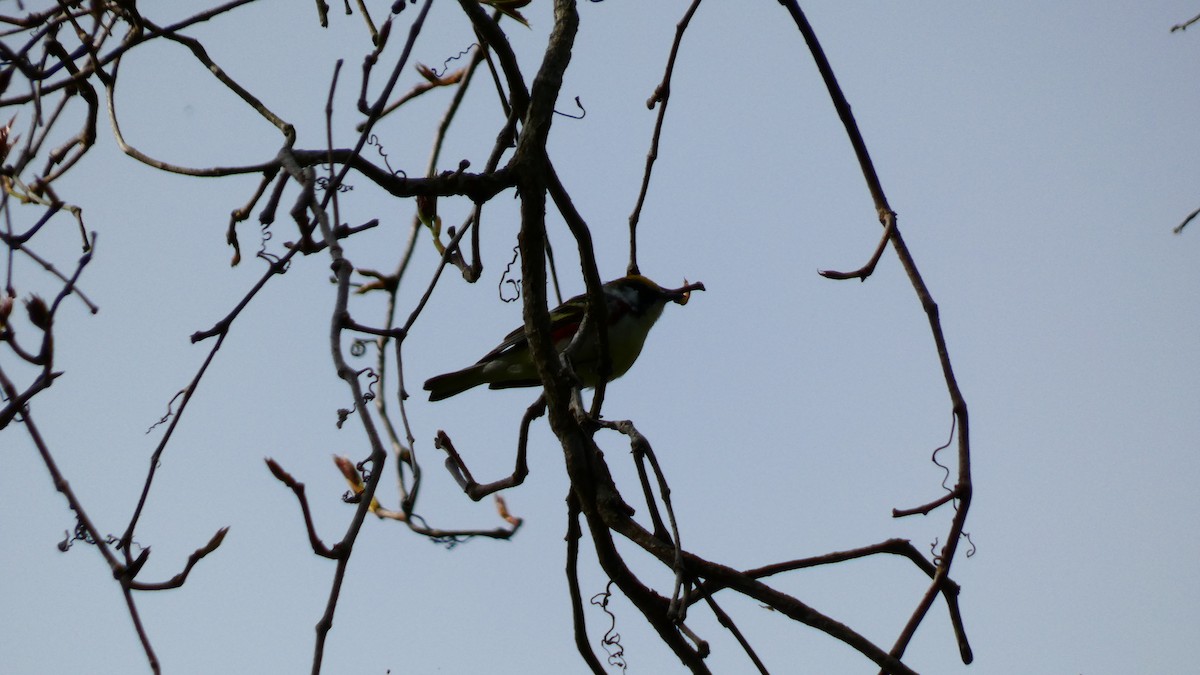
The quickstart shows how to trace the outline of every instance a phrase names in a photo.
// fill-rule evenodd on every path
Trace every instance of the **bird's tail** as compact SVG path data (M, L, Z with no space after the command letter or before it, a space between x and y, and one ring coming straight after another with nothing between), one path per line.
M483 375L484 363L480 363L461 370L436 376L424 382L424 389L430 392L429 401L436 401L451 397L479 385L486 383Z

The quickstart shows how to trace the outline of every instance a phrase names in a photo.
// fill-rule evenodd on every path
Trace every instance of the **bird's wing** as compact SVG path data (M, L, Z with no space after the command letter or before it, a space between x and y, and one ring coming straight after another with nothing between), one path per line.
M569 340L574 336L585 316L587 307L587 298L586 293L572 297L550 312L551 326L551 336L556 346ZM627 313L631 309L625 301L608 291L607 284L604 294L607 307L607 321L610 326ZM516 332L523 332L522 328Z
M481 364L493 360L502 354L510 350L527 346L527 341L523 326L511 331L498 346L483 356L476 364Z
M552 341L556 344L569 339L575 334L586 310L586 295L582 294L570 298L550 312L551 334ZM498 346L480 359L477 363L482 363L494 359L504 353L517 349L527 348L528 344L523 325L510 332ZM609 307L610 315L613 310L613 304L610 298Z

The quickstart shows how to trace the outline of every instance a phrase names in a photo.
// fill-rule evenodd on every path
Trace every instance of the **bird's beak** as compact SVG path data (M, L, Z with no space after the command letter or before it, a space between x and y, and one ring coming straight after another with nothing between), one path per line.
M700 282L689 283L684 279L685 285L677 289L667 290L666 293L670 298L674 302L681 305L685 305L689 300L691 291L702 291L706 290L704 284Z

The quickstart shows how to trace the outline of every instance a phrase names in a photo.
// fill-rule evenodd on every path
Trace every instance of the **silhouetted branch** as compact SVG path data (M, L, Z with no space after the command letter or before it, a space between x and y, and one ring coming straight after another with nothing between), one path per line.
M703 599L713 612L720 624L732 634L754 664L759 673L763 675L768 675L768 670L748 641L729 616L715 601L710 595L705 595Z
M574 638L577 649L585 662L595 675L606 673L589 644L583 603L579 585L578 570L579 542L583 534L578 521L581 514L576 494L572 491L567 495L568 527L565 539L567 545L566 558L566 569L574 628Z
M324 544L316 532L306 495L304 484L298 481L272 458L266 458L265 461L269 469L274 476L294 493L300 505L309 539L314 553L322 557L333 559L337 557L335 551Z
M1185 227L1198 215L1200 215L1200 208L1197 208L1187 215L1181 223L1173 229L1173 234L1181 234ZM1196 19L1191 20L1195 21Z
M1177 31L1186 30L1190 26L1200 20L1200 15L1197 15L1186 21L1175 25L1171 27L1170 31L1173 32Z
M197 562L220 547L226 527L190 555L181 572L163 582L136 581L151 552L134 541L160 462L188 405L233 326L268 283L314 253L328 253L335 295L327 329L330 362L349 395L337 426L356 415L367 447L334 460L351 488L345 499L355 507L340 539L328 546L318 535L304 485L270 458L267 467L297 497L313 554L336 561L314 645L312 672L320 672L350 558L368 515L405 523L410 531L450 547L470 537L511 538L523 524L496 493L524 482L531 425L544 414L560 445L571 487L567 499L566 575L577 649L592 673L606 672L588 637L579 575L580 541L585 523L596 562L610 581L593 599L612 619L602 645L623 668L626 658L608 601L619 590L686 669L707 674L709 642L686 623L687 611L710 611L741 647L759 673L769 672L749 640L714 598L720 592L740 594L848 645L891 673L912 673L900 659L937 596L945 599L964 663L972 659L957 601L959 587L949 576L972 496L967 409L951 366L936 306L909 254L844 94L796 0L781 0L808 44L854 149L884 231L864 267L851 272L821 271L828 278L866 280L891 243L927 314L955 417L950 441L957 440L957 480L942 482L947 494L918 507L893 510L895 518L955 505L947 543L928 557L901 539L738 571L684 549L665 471L632 420L602 420L610 362L608 304L603 294L592 233L546 149L579 26L574 0L553 0L554 22L534 78L528 81L499 20L516 9L497 5L491 16L476 0L459 0L477 42L448 48L442 69L416 66L422 80L400 86L433 3L396 2L378 30L364 2L356 2L372 43L363 58L355 119L335 120L341 61L336 63L325 103L325 148L296 148L297 129L223 69L201 40L183 32L252 1L235 0L163 27L141 14L132 2L69 4L0 20L28 38L25 46L0 45L0 108L21 105L23 129L0 127L0 211L5 218L0 238L10 264L0 298L0 345L18 361L23 380L0 367L0 428L24 424L58 489L77 516L74 540L95 544L119 582L150 669L161 669L132 593L183 586ZM222 319L190 336L193 343L216 337L189 383L172 400L135 507L121 538L103 537L84 512L31 418L30 403L56 380L53 320L63 299L74 293L95 313L96 307L76 286L93 250L79 207L57 195L54 184L95 147L102 86L113 137L123 153L155 169L199 178L258 174L248 200L231 212L225 234L236 264L242 259L236 226L258 210L258 255L267 267ZM480 242L486 204L511 189L520 200L519 258L525 335L543 391L521 419L512 474L491 483L478 484L447 433L439 430L434 445L447 453L446 467L471 500L493 494L502 527L471 529L434 528L417 509L422 473L407 412L403 347L450 265L469 283L480 279L484 268ZM121 61L131 50L159 38L182 47L242 104L271 124L279 142L272 156L245 165L195 166L166 162L134 148L119 122L117 90ZM768 584L770 576L880 554L904 556L931 581L889 653L851 628ZM580 328L560 355L550 329L548 286L559 284L545 218L549 198L575 239L588 306ZM439 171L452 124L468 105L467 88L478 72L489 74L497 94L489 123L497 133L481 169L461 155ZM677 24L662 80L646 105L659 107L637 199L629 220L629 274L638 272L637 230L658 153L678 55L700 0L693 0ZM446 102L424 169L406 162L406 151L382 132L378 121L418 98L440 97ZM594 438L600 429L614 430L628 437L646 510L643 526L621 493ZM408 234L391 271L355 267L349 242L368 229L393 227L399 221ZM36 252L52 219L64 210L77 221L85 254L70 277ZM18 296L12 258L25 256L48 271L57 290L48 304L22 288L32 339L10 319ZM343 201L352 197L349 174L413 213L343 223ZM584 340L593 340L600 355L599 380L586 413L569 363ZM656 573L673 575L670 598L653 590L662 584L632 570L616 541L618 535L661 562ZM432 278L411 288L410 263L426 235L433 239ZM298 234L277 254L266 247L281 209ZM388 508L380 485L389 455L396 459L397 508ZM360 297L387 295L384 316L364 321ZM406 42L388 47L395 16L409 6ZM17 203L40 206L15 229L10 214ZM346 358L363 356L372 344L377 350L373 367L352 367ZM443 229L438 199L445 215L465 206L469 214ZM333 147L339 130L358 132L348 147ZM392 377L400 421L393 420L388 395ZM70 119L82 120L78 128L51 133ZM328 22L328 5L318 0L317 19Z
M946 542L939 559L938 572L890 652L891 656L900 658L948 575L970 505L972 490L970 469L969 428L966 403L955 378L939 317L937 306L924 282L895 222L896 215L889 205L860 131L816 35L796 0L782 0L808 45L853 147L882 224L890 230L890 241L927 315L958 428L958 455L959 477L954 492L959 500ZM969 653L969 649L964 652L964 659Z
M217 549L222 542L229 528L223 527L217 531L207 544L199 548L189 556L184 568L181 572L165 582L151 583L132 581L128 584L130 589L149 591L171 589L181 587L185 582L193 567L203 558Z
M630 238L630 259L627 268L627 274L638 274L636 230L648 190L652 169L658 155L659 142L670 96L670 84L673 74L676 60L683 36L692 18L697 10L701 0L693 0L676 27L675 36L673 40L662 80L646 103L649 110L658 105L658 112L647 157L642 181L634 209L629 218Z
M529 428L533 421L546 413L545 396L540 396L527 410L521 421L514 471L510 476L487 484L480 484L476 481L447 434L440 429L435 440L435 447L447 453L446 466L459 485L472 500L477 501L490 494L519 485L523 482L528 473L526 460Z
M840 272L832 270L824 270L817 272L824 277L837 280L844 280L857 278L863 281L872 274L891 238L896 226L896 218L894 213L884 210L883 215L885 226L881 239L867 263L857 270L850 272Z

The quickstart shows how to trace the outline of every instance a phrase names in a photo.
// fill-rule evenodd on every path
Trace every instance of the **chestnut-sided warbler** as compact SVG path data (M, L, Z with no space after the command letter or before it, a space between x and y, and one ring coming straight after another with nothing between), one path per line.
M665 289L642 275L631 275L605 283L603 289L607 304L607 331L611 368L610 380L625 374L639 355L648 334L669 300L684 305L693 290L705 290L702 283L687 284L677 289ZM469 368L429 378L423 388L430 391L430 401L445 399L485 383L492 389L539 386L541 382L534 366L525 332L523 326L508 334L502 343ZM556 348L560 353L568 347L578 330L586 310L586 294L568 300L550 312L551 332ZM600 362L596 337L589 331L571 353L571 364L583 387L593 387L597 382Z

